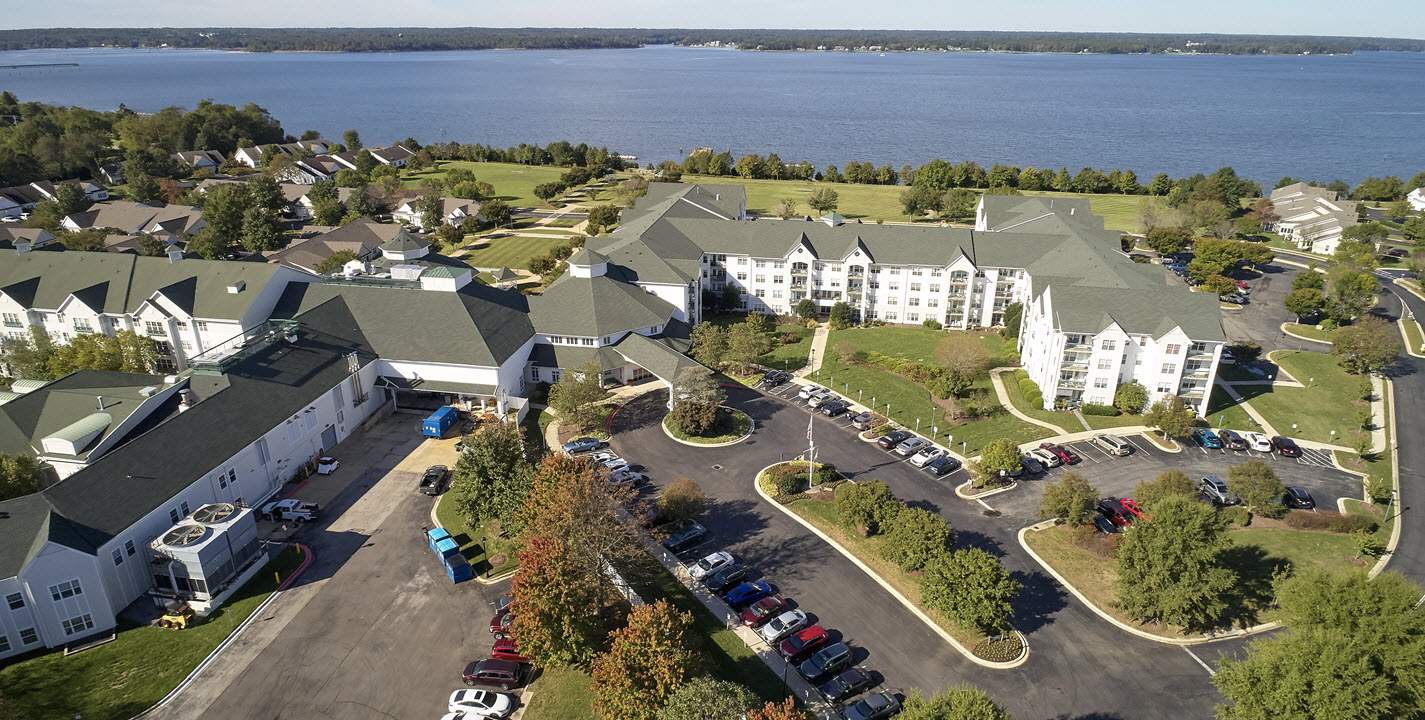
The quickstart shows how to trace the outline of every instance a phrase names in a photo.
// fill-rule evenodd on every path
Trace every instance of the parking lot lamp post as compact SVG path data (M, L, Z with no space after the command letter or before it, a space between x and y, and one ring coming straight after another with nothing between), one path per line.
M1225 414L1220 414L1219 417L1219 428L1223 427L1223 423L1225 416Z
M919 433L919 427L921 420L918 416L916 419L916 432Z
M1309 390L1314 384L1314 377L1309 379L1308 388Z
M862 389L858 389L858 403L861 403L863 395L864 390Z
M965 456L967 452L966 446L966 442L962 441L962 456Z

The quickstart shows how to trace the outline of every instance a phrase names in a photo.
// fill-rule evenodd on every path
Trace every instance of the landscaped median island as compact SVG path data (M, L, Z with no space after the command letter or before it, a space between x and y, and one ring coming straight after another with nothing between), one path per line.
M0 670L0 682L5 700L18 718L60 718L81 717L91 720L127 720L160 701L243 623L302 562L302 553L295 547L285 547L213 614L182 631L145 626L121 619L113 641L66 657L62 649L46 650L8 659Z
M671 413L663 418L663 427L671 437L683 442L697 444L716 445L735 442L749 435L752 429L752 419L745 413L734 408L724 406L718 408L716 418L710 427L700 434L695 435L684 432L677 425Z
M820 463L816 473L820 482L808 488L807 464L797 461L769 466L756 479L763 492L824 534L832 542L856 558L874 576L910 602L966 651L989 663L1014 663L1028 651L1022 637L1007 625L1019 587L993 556L977 548L954 550L955 533L938 514L919 508L911 508L893 496L882 481L848 482Z

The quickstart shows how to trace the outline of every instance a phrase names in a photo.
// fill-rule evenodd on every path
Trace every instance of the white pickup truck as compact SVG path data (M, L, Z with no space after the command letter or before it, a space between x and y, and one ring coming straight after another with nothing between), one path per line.
M304 502L294 499L284 499L266 505L261 508L260 515L263 520L278 521L290 520L300 524L317 518L318 505L314 503Z

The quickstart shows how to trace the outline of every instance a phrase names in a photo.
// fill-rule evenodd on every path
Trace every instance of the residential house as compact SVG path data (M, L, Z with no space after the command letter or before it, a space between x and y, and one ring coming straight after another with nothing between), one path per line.
M215 170L226 162L226 158L218 151L210 150L195 150L175 153L171 156L175 160L182 162L195 169L204 169Z
M443 207L442 213L443 221L446 225L459 226L467 218L473 217L480 222L485 222L480 213L480 202L458 198L442 197ZM393 220L420 229L422 228L422 216L417 204L418 198L411 198L401 203L392 213Z
M1416 212L1425 212L1425 187L1413 189L1406 197L1407 200Z
M62 227L73 232L93 228L112 228L126 234L151 234L166 237L180 237L194 234L207 225L202 218L201 208L175 205L133 203L129 201L116 201L95 206L88 210L66 216L61 222Z
M382 164L389 165L399 168L405 166L409 158L415 154L398 144L390 147L364 148L375 159ZM330 156L347 168L356 169L356 158L361 150L350 150Z
M1266 229L1274 231L1300 248L1320 255L1330 255L1334 253L1345 229L1359 223L1358 202L1338 200L1336 192L1299 182L1273 190L1270 197L1275 214L1281 218Z
M325 154L334 146L330 143L319 139L277 144L275 146L279 152L290 157L301 151L317 155ZM250 167L257 168L262 166L261 158L266 146L253 146L255 147L240 148L234 153L234 158L238 163Z
M280 251L267 254L268 262L280 263L316 273L316 267L332 254L341 251L352 251L358 260L367 261L374 259L382 245L396 238L402 229L400 225L378 223L367 217L308 238L293 241Z
M107 189L91 181L68 180L57 183L46 181L39 181L25 185L0 188L0 217L16 217L33 210L36 205L43 201L55 199L57 185L72 185L81 188L90 200L95 201L107 200L109 196Z
M23 245L33 249L45 247L55 240L55 236L46 230L35 228L16 227L5 225L0 225L0 248L14 249Z
M99 171L100 176L109 184L118 184L123 182L123 173L126 165L126 161L119 161L100 166Z
M297 161L284 170L282 179L290 182L308 185L320 180L328 180L333 178L338 171L347 167L332 156L323 154Z

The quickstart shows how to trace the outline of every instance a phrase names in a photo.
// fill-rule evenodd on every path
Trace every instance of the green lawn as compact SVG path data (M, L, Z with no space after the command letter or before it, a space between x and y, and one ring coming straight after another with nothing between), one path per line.
M566 243L568 239L564 236L554 237L507 236L494 238L481 238L479 246L458 257L472 267L489 268L505 267L528 270L529 260L535 256L548 253L555 247Z
M1264 380L1264 376L1259 376L1249 371L1243 366L1234 364L1230 365L1219 364L1218 371L1218 377L1227 382L1254 381Z
M1000 377L1005 388L1006 394L1015 408L1026 415L1055 425L1068 432L1071 427L1075 431L1080 430L1082 426L1072 413L1066 412L1048 411L1037 405L1030 405L1025 399L1019 387L1018 380L1013 372L1003 372Z
M1403 322L1404 328L1404 336L1407 347L1417 352L1425 348L1425 337L1422 337L1422 331L1418 321L1407 319Z
M801 325L778 324L774 333L778 336L790 333L798 335L798 342L791 344L777 344L772 350L758 358L759 363L773 369L792 371L800 369L808 364L814 330ZM723 313L707 316L704 320L715 325L728 326L744 321L746 313ZM753 380L750 384L756 384L757 380Z
M571 228L585 221L580 218L560 217L545 222L543 227L558 228Z
M1261 432L1261 428L1241 406L1220 386L1214 385L1210 396L1206 418L1211 428L1224 428L1242 431L1252 431Z
M1350 536L1331 533L1305 532L1288 529L1247 527L1232 529L1230 535L1237 547L1255 549L1260 552L1255 559L1243 559L1231 564L1242 578L1265 569L1269 578L1271 567L1282 564L1289 564L1295 568L1318 567L1334 573L1364 572L1369 568L1350 562L1357 552ZM1242 553L1239 557L1250 558L1252 554Z
M439 163L438 169L404 174L402 180L405 187L418 187L424 179L431 177L443 177L450 168L465 168L473 172L477 178L492 185L498 197L513 206L523 208L539 207L544 208L549 207L533 194L534 185L557 181L566 168L554 166L535 166L501 163L452 161Z
M1280 432L1297 438L1322 442L1333 442L1330 430L1336 430L1335 444L1346 444L1345 434L1349 431L1359 429L1354 402L1358 399L1360 379L1341 370L1334 357L1320 353L1293 351L1279 351L1273 356L1282 369L1309 388L1300 388L1259 385L1238 385L1235 389L1271 424Z
M243 622L275 588L274 570L286 578L302 559L296 550L288 547L241 588L213 615L186 630L178 631L121 622L114 641L65 658L62 650L36 652L6 661L0 668L0 685L17 718L66 718L82 716L88 720L127 720L162 699Z
M1313 325L1304 325L1297 323L1286 323L1284 326L1290 333L1310 339L1325 343L1331 343L1331 336L1337 331L1323 329Z
M577 668L552 668L541 670L532 687L533 695L526 708L524 717L530 720L592 720L594 713L592 706L594 696L590 689L592 677L586 672Z
M972 648L984 637L977 632L962 627L956 622L947 618L937 610L923 604L919 577L906 572L882 557L882 549L886 541L885 536L862 537L859 533L849 531L838 519L835 503L806 498L786 506L818 528L859 559L875 573L923 611L943 629L967 648Z
M513 569L518 565L516 554L521 544L514 538L493 536L492 527L497 521L483 522L473 527L469 525L456 508L453 493L448 491L440 497L436 510L436 515L442 527L446 529L460 546L461 552L469 561L475 573L493 577ZM490 564L491 557L500 561L500 555L503 559L496 567ZM483 545L480 541L483 537L487 540Z
M1104 217L1106 229L1127 232L1139 232L1138 215L1143 202L1150 196L1142 195L1118 195L1114 194L1096 195L1043 191L1023 192L1027 195L1056 197L1089 198L1091 211Z
M751 428L751 420L743 411L720 409L716 423L705 434L696 436L685 433L672 422L672 414L665 416L663 425L673 437L683 441L704 444L715 444L733 441L743 437L749 433Z
M1142 416L1124 413L1116 416L1100 416L1084 414L1085 419L1092 430L1110 430L1116 428L1146 425Z
M1346 499L1343 504L1347 513L1370 518L1380 523L1376 535L1383 543L1388 543L1393 530L1394 520L1399 513L1399 507L1391 507L1391 516L1387 518L1384 514L1385 510L1384 506L1373 504L1369 504L1363 501L1354 499Z

